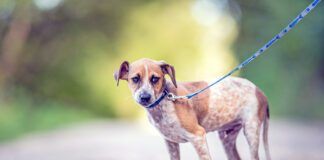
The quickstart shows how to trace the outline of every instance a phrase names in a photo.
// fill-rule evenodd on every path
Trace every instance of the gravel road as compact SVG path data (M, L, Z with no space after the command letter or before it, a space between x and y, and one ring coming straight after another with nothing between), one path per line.
M81 124L69 126L51 131L29 134L18 139L0 144L0 160L168 160L168 155L163 140L154 128L147 123L115 121L94 121ZM309 160L324 160L324 123L310 123L287 120L274 120L270 122L270 132L269 136L271 155L274 160ZM223 149L218 138L217 133L209 133L207 137L210 151L214 160L221 159L226 159ZM181 157L185 160L194 160L198 159L194 150L190 144L181 144ZM241 132L238 139L238 149L243 159L249 159L249 153L246 141ZM261 158L264 159L263 147L261 144L260 149Z

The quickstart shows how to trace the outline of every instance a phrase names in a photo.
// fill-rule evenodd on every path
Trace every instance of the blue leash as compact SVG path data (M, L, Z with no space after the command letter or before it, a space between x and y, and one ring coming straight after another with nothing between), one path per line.
M168 93L167 97L171 100L182 99L189 99L203 92L209 88L223 80L234 73L235 72L243 68L244 67L260 55L262 54L275 43L284 36L292 29L311 11L322 1L320 0L314 0L311 4L296 17L293 21L278 34L267 43L255 53L250 57L248 58L228 73L222 77L218 79L204 88L190 94L182 96L177 96L172 93Z
M177 99L190 99L195 96L203 92L209 88L213 86L231 75L235 72L241 69L262 54L275 43L284 36L292 29L311 11L322 1L320 0L315 0L304 10L286 27L267 43L255 53L233 69L228 73L222 77L218 79L204 88L190 94L181 96L177 96L172 93L171 93L166 90L164 90L161 96L154 102L146 107L147 108L152 108L156 106L166 97L170 100L174 101Z

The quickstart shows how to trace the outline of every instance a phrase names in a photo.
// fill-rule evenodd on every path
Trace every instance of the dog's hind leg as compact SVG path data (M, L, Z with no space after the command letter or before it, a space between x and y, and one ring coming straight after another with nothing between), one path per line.
M234 126L234 127L223 131L219 131L219 136L221 140L225 151L227 156L228 160L241 160L241 159L237 150L236 145L236 140L240 130L241 130L242 126L243 125L239 125L241 124Z
M252 119L246 122L245 123L243 127L244 133L245 136L249 145L250 149L251 160L259 160L259 156L258 152L259 148L259 141L260 131L261 123L259 120L255 119L252 118Z
M180 154L179 143L172 142L167 140L166 141L165 139L166 143L170 157L170 160L180 160Z

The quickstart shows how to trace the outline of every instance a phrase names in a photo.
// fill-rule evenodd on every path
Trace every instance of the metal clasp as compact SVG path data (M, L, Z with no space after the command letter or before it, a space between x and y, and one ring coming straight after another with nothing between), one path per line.
M174 101L178 99L188 99L188 97L184 96L177 96L172 93L168 93L167 95L167 99L173 101Z
M167 95L167 99L173 101L177 100L176 99L176 96L172 93L168 93Z

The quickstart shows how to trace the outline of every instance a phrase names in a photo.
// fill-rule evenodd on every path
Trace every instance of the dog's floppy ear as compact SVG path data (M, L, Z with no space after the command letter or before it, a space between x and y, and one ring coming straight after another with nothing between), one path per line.
M164 74L168 74L170 77L172 81L172 82L177 89L177 84L175 74L175 70L173 66L168 64L167 63L163 61L159 61L160 66L162 71L163 71Z
M125 80L129 79L128 78L129 67L129 63L128 61L124 61L120 66L120 68L114 72L114 77L117 83L117 87L119 85L119 81L120 79Z

